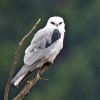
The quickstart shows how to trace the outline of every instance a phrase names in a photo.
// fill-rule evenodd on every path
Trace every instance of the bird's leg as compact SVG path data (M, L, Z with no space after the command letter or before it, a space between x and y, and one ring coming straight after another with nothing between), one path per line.
M41 75L40 70L38 70L36 77L38 80L49 80L47 78L43 78Z

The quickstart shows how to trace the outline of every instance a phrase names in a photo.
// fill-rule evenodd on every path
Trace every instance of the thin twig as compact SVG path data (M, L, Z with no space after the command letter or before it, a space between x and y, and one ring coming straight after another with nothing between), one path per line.
M12 78L16 67L19 56L21 48L24 42L31 34L36 28L39 23L41 20L40 18L37 22L29 32L23 37L19 43L17 48L15 54L11 68L10 72L7 83L5 88L4 99L4 100L8 100L9 93L10 87L10 81Z
M27 83L23 88L18 94L17 96L12 99L15 100L23 100L25 96L29 93L30 89L41 79L39 79L35 77L36 78L31 79L33 80L27 81ZM48 66L48 64L47 64L43 66L40 71L41 75L47 70Z

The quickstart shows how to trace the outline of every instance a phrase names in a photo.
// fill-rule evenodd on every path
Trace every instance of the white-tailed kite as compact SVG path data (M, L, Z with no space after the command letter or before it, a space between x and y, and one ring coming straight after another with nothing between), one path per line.
M53 63L54 60L59 53L60 51L63 47L63 43L65 28L65 26L63 18L56 16L52 17L50 17L48 21L46 26L38 31L34 36L32 40L30 45L29 45L25 51L24 62L24 64L21 69L17 74L11 81L11 84L15 84L13 85L18 86L19 84L22 80L28 73L33 71L35 69L41 67L46 63L49 62L49 63Z

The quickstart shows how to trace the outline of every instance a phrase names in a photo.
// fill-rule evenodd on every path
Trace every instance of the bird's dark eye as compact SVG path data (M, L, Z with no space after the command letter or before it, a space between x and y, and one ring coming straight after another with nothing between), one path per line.
M54 21L53 23L52 21L51 24L55 25Z
M61 25L63 23L61 22L58 24Z

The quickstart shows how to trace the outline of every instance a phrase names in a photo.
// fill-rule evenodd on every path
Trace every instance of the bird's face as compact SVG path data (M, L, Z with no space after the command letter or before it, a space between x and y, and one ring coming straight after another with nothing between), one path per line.
M47 26L53 28L59 29L60 30L66 30L64 29L65 27L65 26L63 18L56 16L54 17L49 18L48 23L47 21Z

